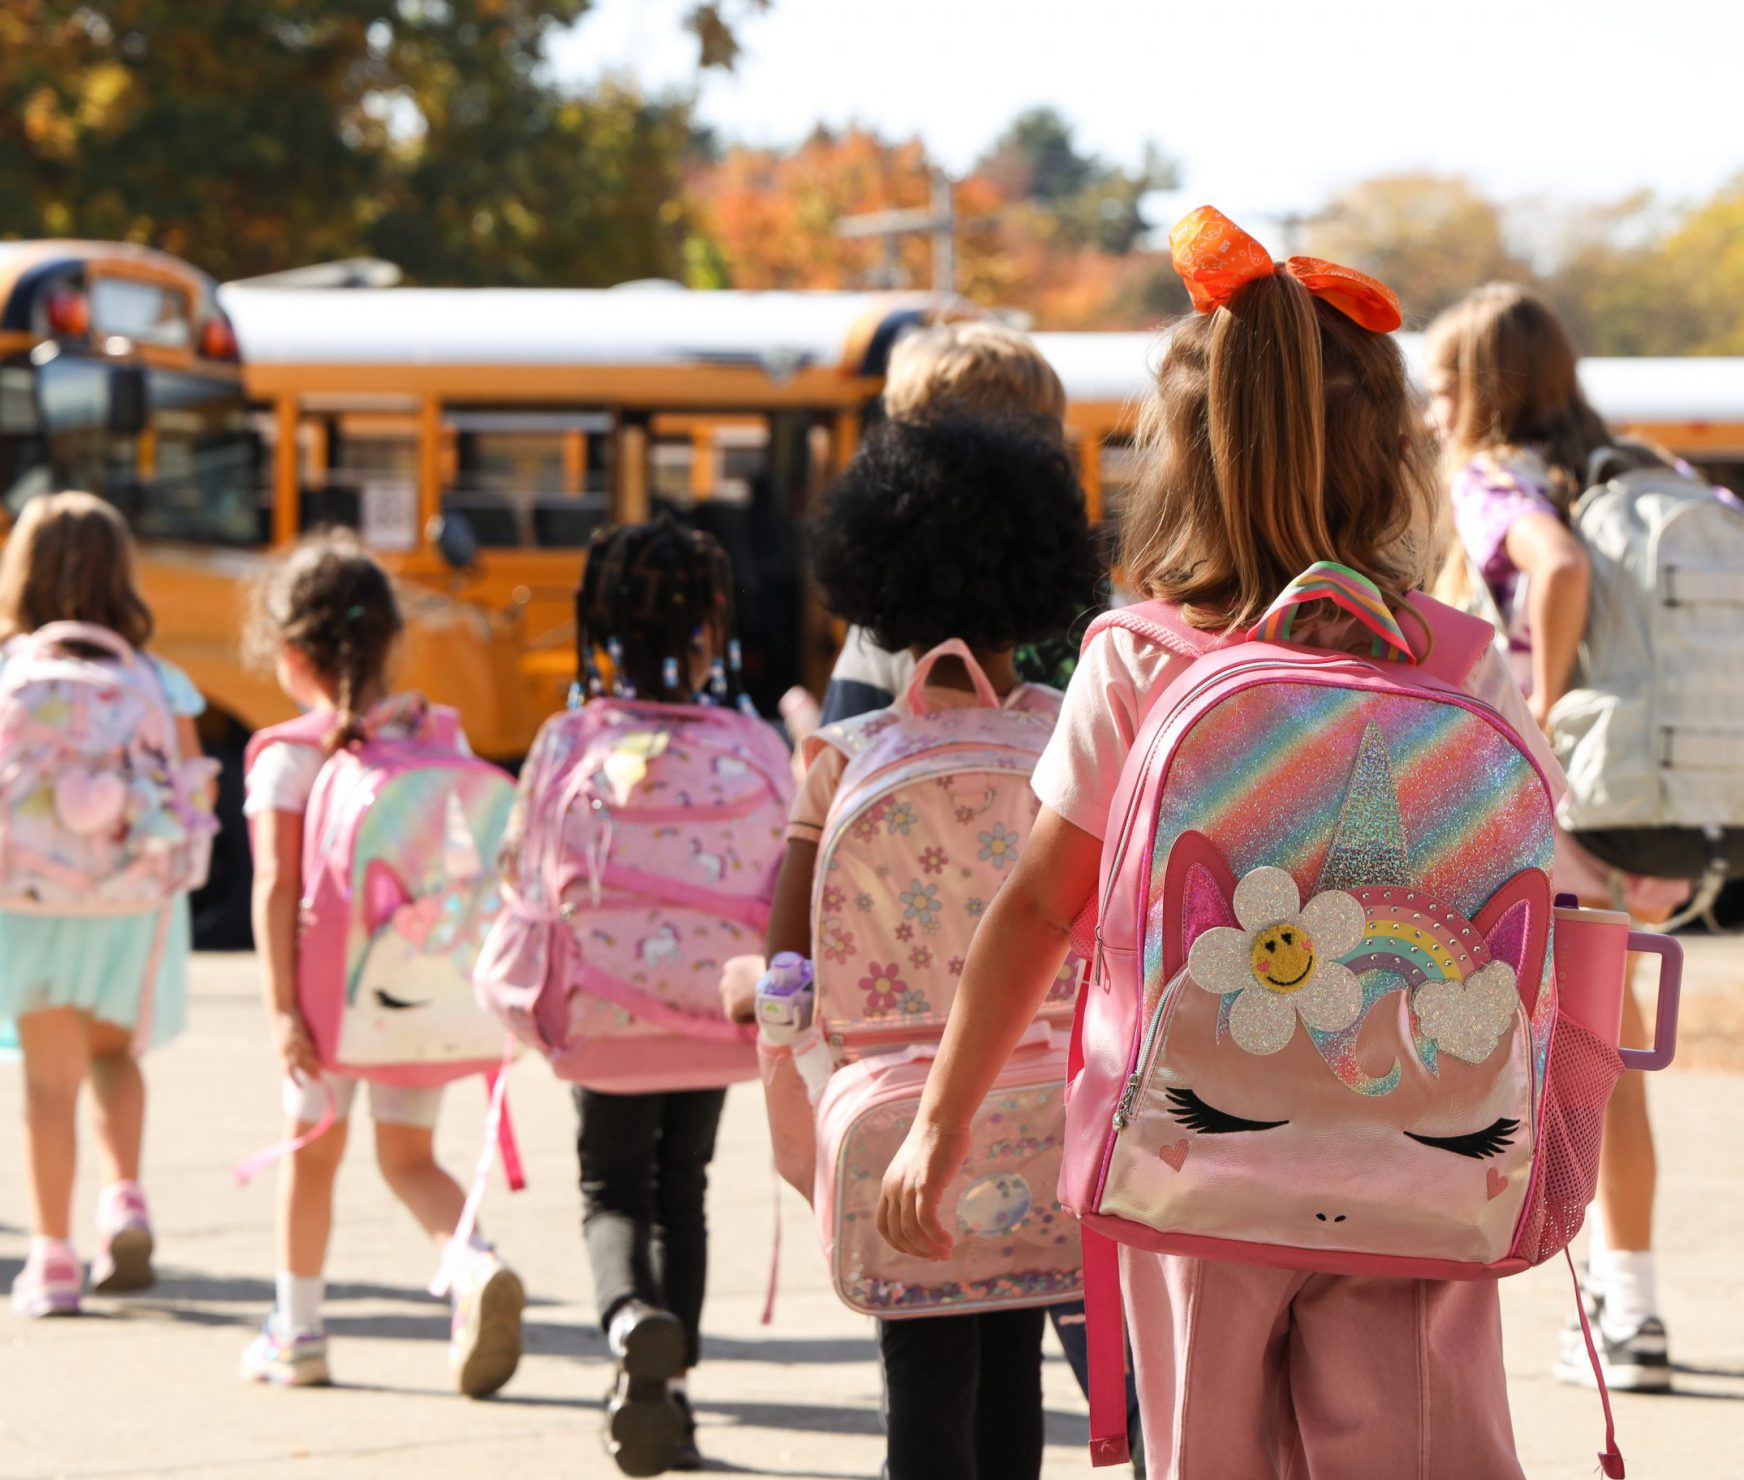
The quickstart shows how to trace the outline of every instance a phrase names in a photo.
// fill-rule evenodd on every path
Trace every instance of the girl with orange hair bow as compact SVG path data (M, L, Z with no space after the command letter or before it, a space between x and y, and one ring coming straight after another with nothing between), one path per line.
M1197 310L1169 336L1142 424L1143 468L1122 509L1120 565L1157 620L1144 633L1117 625L1088 639L1059 722L1032 782L1042 807L1026 848L978 929L922 1104L884 1183L879 1228L896 1248L940 1258L952 1241L940 1218L940 1198L963 1162L965 1126L1067 954L1069 929L1093 900L1115 791L1146 712L1199 655L1240 637L1303 570L1330 559L1367 576L1396 611L1430 574L1436 502L1435 476L1393 331L1400 323L1399 301L1385 285L1348 268L1301 256L1281 263L1216 210L1204 206L1175 227L1170 246ZM1446 1282L1313 1274L1164 1255L1122 1246L1120 1269L1151 1476L1257 1480L1283 1476L1343 1480L1516 1480L1494 1281ZM1560 777L1499 654L1487 649L1464 684L1527 737L1547 775Z

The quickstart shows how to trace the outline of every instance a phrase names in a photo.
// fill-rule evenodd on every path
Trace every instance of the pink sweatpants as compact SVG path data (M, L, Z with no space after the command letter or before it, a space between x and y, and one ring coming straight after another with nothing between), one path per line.
M1122 1246L1121 1282L1143 1418L1148 1473L1156 1480L1523 1480L1512 1437L1503 1364L1498 1295L1494 1281L1444 1282L1319 1275L1158 1255Z

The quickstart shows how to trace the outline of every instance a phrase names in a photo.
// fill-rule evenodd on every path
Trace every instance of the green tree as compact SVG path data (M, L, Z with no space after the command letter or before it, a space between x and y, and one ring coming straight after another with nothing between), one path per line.
M221 277L245 276L338 256L369 253L398 260L416 282L592 284L681 272L687 228L678 173L689 130L684 101L650 101L615 83L575 96L555 86L542 67L547 38L584 17L592 0L150 0L8 0L0 9L0 220L11 235L75 235L142 242L186 256ZM730 64L732 21L759 0L696 6L689 17L704 65Z
M1009 198L1030 200L1053 218L1067 243L1121 255L1132 250L1151 225L1142 213L1142 199L1149 191L1172 188L1177 182L1177 167L1153 144L1147 144L1142 166L1131 172L1079 149L1072 126L1058 111L1046 106L1029 109L1015 117L978 162L976 171L991 178Z

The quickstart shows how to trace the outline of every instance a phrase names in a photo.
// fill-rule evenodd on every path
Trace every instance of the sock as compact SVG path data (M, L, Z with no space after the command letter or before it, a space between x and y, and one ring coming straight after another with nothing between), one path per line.
M35 1234L30 1237L28 1260L39 1263L58 1254L76 1262L76 1254L70 1240L52 1238Z
M321 1276L303 1277L281 1270L276 1277L275 1321L281 1336L322 1330L321 1309L324 1292L324 1281Z
M1603 1216L1598 1203L1594 1202L1588 1209L1587 1226L1589 1234L1586 1261L1586 1287L1593 1295L1602 1295L1602 1276L1609 1248L1606 1237Z
M1607 1335L1613 1340L1622 1340L1635 1333L1644 1321L1657 1314L1655 1259L1653 1251L1627 1251L1606 1249L1604 1255L1601 1277L1605 1298L1601 1321Z

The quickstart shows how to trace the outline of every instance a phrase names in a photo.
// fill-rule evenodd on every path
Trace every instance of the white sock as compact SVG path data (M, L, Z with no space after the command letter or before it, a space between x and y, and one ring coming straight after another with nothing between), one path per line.
M324 1280L321 1276L301 1277L281 1270L276 1277L275 1321L282 1336L322 1330L321 1309L324 1293Z
M64 1253L67 1257L77 1259L71 1241L34 1234L30 1237L29 1250L29 1257L40 1262L57 1253Z
M1622 1340L1635 1333L1644 1321L1657 1314L1655 1259L1653 1251L1627 1251L1604 1249L1600 1276L1605 1298L1600 1320L1607 1334L1612 1340Z
M1595 1202L1588 1209L1586 1223L1589 1234L1586 1261L1587 1278L1585 1282L1589 1291L1595 1295L1602 1294L1601 1276L1608 1250L1603 1217L1599 1204Z

